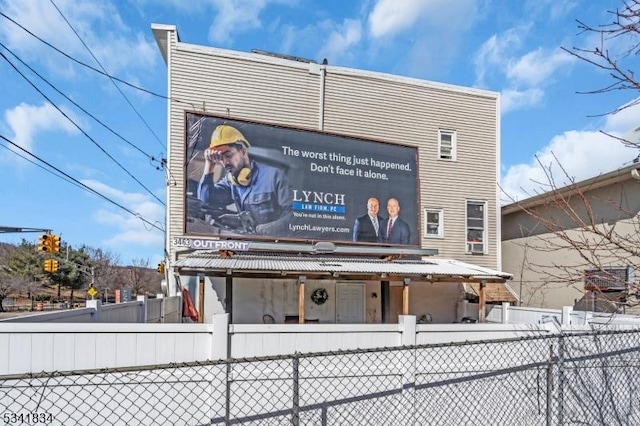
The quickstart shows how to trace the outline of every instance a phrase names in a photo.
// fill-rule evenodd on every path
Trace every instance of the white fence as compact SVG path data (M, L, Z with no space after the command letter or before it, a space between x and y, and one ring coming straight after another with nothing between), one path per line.
M109 304L102 305L100 300L87 300L85 308L60 310L58 311L26 315L0 320L0 325L4 322L21 323L180 323L182 318L182 300L180 296L174 296L165 298L161 295L154 299L150 299L145 296L138 296L137 300L125 303Z
M430 343L497 339L517 336L547 334L556 329L550 324L534 325L472 324L417 325L415 316L401 316L398 324L341 325L304 324L300 325L229 325L227 314L213 316L213 324L197 324L83 323L32 323L0 322L0 375L36 372L64 371L141 366L259 356L332 351L369 348L378 348Z
M514 324L554 324L558 326L577 325L640 325L640 316L633 315L602 313L598 312L578 311L574 311L573 308L568 306L561 309L551 309L520 307L514 307L507 303L500 305L489 305L487 309L486 320L489 323Z

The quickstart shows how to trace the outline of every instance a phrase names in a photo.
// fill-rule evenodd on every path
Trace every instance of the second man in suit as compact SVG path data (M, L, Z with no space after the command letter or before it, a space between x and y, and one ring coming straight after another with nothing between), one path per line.
M382 242L394 244L409 244L410 240L410 229L408 224L399 217L400 209L398 200L394 198L390 198L387 203L387 209L389 217L381 222L381 228Z

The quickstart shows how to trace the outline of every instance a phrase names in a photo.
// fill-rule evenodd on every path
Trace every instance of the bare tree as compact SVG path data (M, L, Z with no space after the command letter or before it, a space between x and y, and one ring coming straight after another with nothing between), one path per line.
M612 266L628 266L636 270L640 267L640 207L638 182L630 179L628 170L621 171L619 178L605 175L577 183L555 158L555 163L559 165L561 176L553 176L553 166L539 164L546 174L546 182L537 182L540 186L537 195L521 202L511 200L526 216L521 218L521 241L519 267L528 271L531 281L527 283L530 297L535 292L538 300L552 288L575 288L575 294L581 294L585 288L584 281L586 271L596 271L604 284L602 288L594 288L593 303L610 303L623 307L637 304L638 285L634 282L623 292L617 295L607 291L607 282L620 281L612 271ZM640 81L632 66L637 66L640 53L640 0L621 0L620 8L608 11L611 21L598 25L577 21L579 30L589 44L596 40L595 46L562 48L567 52L582 61L607 72L610 80L599 88L583 92L583 94L604 94L616 91L640 92ZM605 114L613 114L640 103L640 97L635 93L632 101ZM627 146L640 148L640 142L610 135ZM601 188L606 178L608 187Z
M124 276L118 264L120 261L120 257L118 254L105 250L97 248L86 247L85 249L91 261L93 278L93 286L104 292L113 292L120 284L124 280Z
M131 286L133 295L156 294L160 293L160 279L157 271L149 268L149 260L141 258L133 258L131 266L126 267L127 271L128 284Z
M612 80L609 85L583 93L599 94L622 90L629 90L636 91L640 90L640 81L631 67L636 65L637 58L640 53L640 0L623 0L620 8L613 11L608 11L612 18L611 22L594 26L578 20L578 28L587 35L596 35L599 41L596 46L584 48L576 47L570 49L562 47L564 50L575 57L600 69L607 71ZM623 109L639 104L640 97L631 102L610 112L615 113Z

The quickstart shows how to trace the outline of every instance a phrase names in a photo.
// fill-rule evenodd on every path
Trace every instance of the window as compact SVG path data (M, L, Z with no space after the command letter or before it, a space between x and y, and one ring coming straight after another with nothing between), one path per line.
M467 201L466 208L466 229L467 233L466 252L474 254L481 254L486 253L486 202L482 201Z
M439 130L439 159L447 160L456 161L456 133L453 131Z
M443 237L443 211L440 209L424 209L424 235L427 237Z
M587 291L628 291L630 287L635 281L635 272L633 267L629 266L621 266L617 267L604 267L597 269L584 270L584 290Z

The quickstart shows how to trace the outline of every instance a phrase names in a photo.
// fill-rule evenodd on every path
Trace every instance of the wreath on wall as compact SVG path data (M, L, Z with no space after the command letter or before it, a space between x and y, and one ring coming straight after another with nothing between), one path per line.
M320 305L324 304L328 299L329 297L327 290L323 288L318 288L313 291L311 295L311 299L315 304Z

